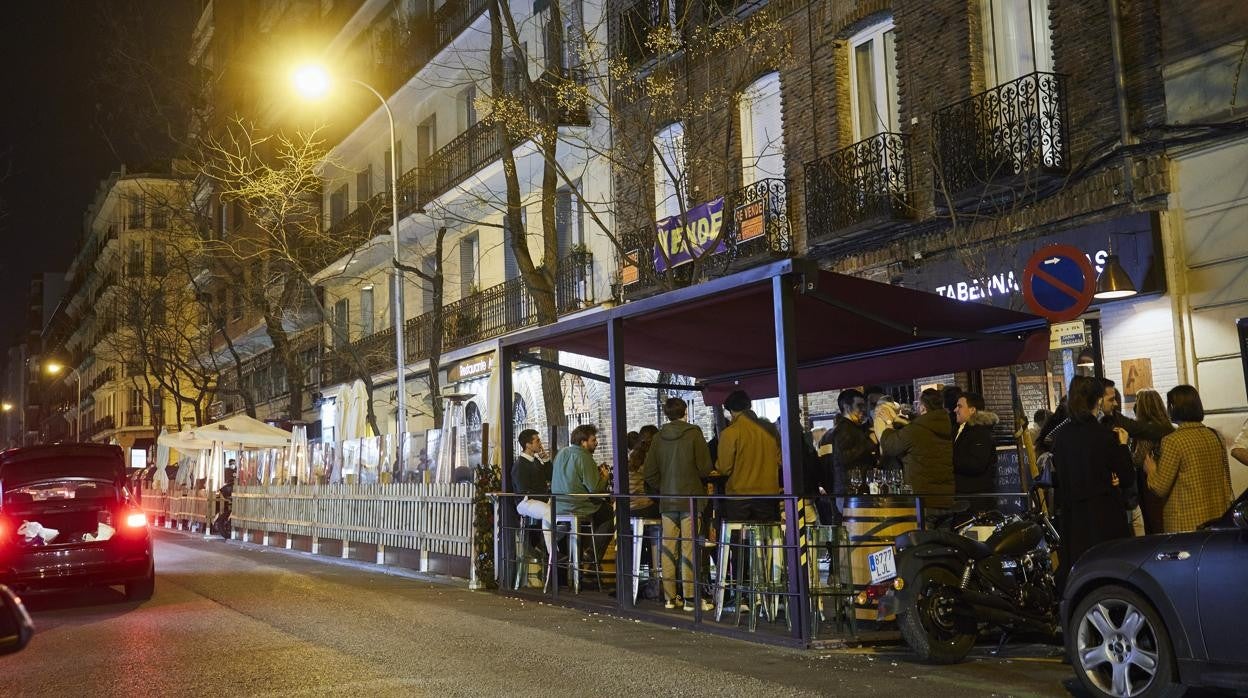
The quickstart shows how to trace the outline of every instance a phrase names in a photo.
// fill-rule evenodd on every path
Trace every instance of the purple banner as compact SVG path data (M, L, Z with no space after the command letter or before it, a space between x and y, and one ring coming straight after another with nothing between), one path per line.
M654 267L657 273L690 262L704 254L714 254L725 251L726 247L719 238L723 220L723 196L707 203L688 209L686 213L687 224L682 226L680 216L673 216L657 221L657 243L654 249Z

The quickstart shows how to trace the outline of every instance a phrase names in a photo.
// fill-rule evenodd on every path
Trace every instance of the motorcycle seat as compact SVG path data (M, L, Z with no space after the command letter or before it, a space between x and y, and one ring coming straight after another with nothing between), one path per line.
M978 560L986 558L994 554L993 550L984 543L944 530L913 530L898 536L895 540L896 547L900 550L926 544L937 544L950 546L961 551L973 560Z

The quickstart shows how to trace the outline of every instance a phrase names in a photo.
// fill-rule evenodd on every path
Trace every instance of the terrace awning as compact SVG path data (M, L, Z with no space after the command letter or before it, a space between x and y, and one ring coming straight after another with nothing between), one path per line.
M718 404L731 391L742 387L755 399L777 395L776 312L772 283L795 283L792 331L794 337L797 390L802 393L1041 360L1047 355L1049 339L1045 321L1030 314L947 298L938 295L831 272L804 268L798 260L787 260L516 335L503 342L521 348L543 347L608 359L607 323L618 318L622 326L623 363L698 378L708 404Z

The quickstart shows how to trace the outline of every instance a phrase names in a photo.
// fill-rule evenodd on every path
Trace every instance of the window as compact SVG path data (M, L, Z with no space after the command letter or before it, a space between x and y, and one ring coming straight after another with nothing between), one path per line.
M558 253L560 259L566 258L572 247L586 244L583 228L583 208L578 194L580 181L573 181L573 188L563 188L556 191L555 210Z
M166 318L166 307L163 293L157 292L152 296L150 310L152 322L157 325L165 323Z
M435 309L433 284L431 282L421 279L422 297L422 314L431 312ZM428 277L433 277L437 270L437 259L435 254L424 255L421 261L421 269Z
M432 115L417 126L417 167L425 167L429 158L436 150L437 136L436 115Z
M151 214L151 228L156 229L165 229L168 224L168 209L164 207L159 206L152 209Z
M1049 29L1048 0L981 0L981 22L985 55L985 78L987 87L995 87L1036 71L1053 72L1051 36Z
M372 196L372 165L370 162L363 170L357 173L356 180L356 188L359 205L369 200Z
M340 348L349 342L349 300L344 298L336 301L334 306L333 319L333 334L332 343L335 348Z
M242 319L243 315L243 292L236 289L230 293L231 304L230 315L232 321L238 321Z
M374 293L372 285L361 290L360 295L360 308L361 330L362 336L366 337L371 335L375 332L374 321Z
M384 154L384 165L385 179L384 184L388 192L392 181L395 181L392 175L391 160L391 150L387 148ZM401 141L396 141L396 146L395 169L400 176L404 173L403 164L403 150Z
M129 202L129 213L128 228L142 228L145 224L145 202L142 194L131 198Z
M153 241L152 246L152 275L164 275L167 271L165 243L158 241Z
M241 201L236 200L232 202L231 220L233 229L237 230L243 223L244 219L244 211Z
M521 226L519 231L514 231L508 223L508 219L504 216L504 279L509 280L520 277L520 273L517 259L512 242L518 234L524 240L527 228L527 209L520 208Z
M127 258L125 272L126 276L131 277L138 277L143 275L144 271L144 247L142 241L132 240L127 243Z
M218 240L223 240L228 226L228 208L225 203L219 203L217 214L217 226L216 231Z
M330 226L332 227L338 224L347 214L348 190L348 186L344 184L331 194L330 201Z
M476 231L460 239L460 297L464 298L479 290L480 276L480 260L479 235Z
M656 221L669 217L680 215L683 207L687 203L685 175L685 154L683 124L678 121L660 130L654 138L654 165L655 215Z
M888 19L872 26L852 37L850 41L851 53L850 68L851 106L854 141L860 141L884 132L897 132L899 128L895 35L892 20Z
M470 85L460 92L459 97L460 132L464 132L473 126L478 122L478 118L476 106L477 91L475 85Z
M783 178L785 173L780 84L779 73L773 72L759 78L742 93L739 109L742 150L742 182L746 185L768 178Z

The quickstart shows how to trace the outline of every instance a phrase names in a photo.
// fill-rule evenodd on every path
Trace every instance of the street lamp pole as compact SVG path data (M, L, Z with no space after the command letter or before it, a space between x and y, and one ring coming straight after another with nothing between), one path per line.
M370 85L361 80L350 80L372 93L381 103L388 120L390 147L390 182L393 256L391 268L392 280L391 295L392 317L396 347L396 380L397 394L396 417L396 472L404 471L404 437L406 422L406 412L404 280L403 272L400 266L399 214L397 186L398 182L396 138L393 114L386 99Z

